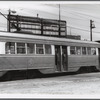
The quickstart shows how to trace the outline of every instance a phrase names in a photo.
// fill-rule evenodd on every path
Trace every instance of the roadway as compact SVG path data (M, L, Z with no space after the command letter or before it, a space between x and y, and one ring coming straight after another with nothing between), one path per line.
M57 95L62 96L64 95L69 96L67 95L73 96L78 95L80 96L89 95L90 97L95 95L99 96L100 92L100 72L96 72L98 73L89 73L81 74L71 75L57 76L53 77L39 78L31 79L17 80L2 82L0 82L0 94L26 94L43 95Z

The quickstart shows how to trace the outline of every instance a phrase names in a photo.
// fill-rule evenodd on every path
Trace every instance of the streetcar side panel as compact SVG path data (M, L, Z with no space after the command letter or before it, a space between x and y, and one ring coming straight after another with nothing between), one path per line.
M69 68L68 66L68 71L76 71L80 69L78 68L85 67L93 67L91 66L95 67L94 66L98 69L99 69L99 63L98 65L99 60L98 62L98 56L83 56L85 57L81 56L70 56L68 57L69 61L68 59L68 64Z
M11 70L21 70L36 69L40 69L47 68L45 69L50 68L54 68L54 56L48 56L50 57L46 56L48 57L42 56L38 56L32 55L34 56L29 56L25 55L27 56L23 55L25 56L19 55L10 56L4 55L6 56L2 55L4 56L0 56L0 71L6 70L4 71Z
M0 42L0 45L3 45L1 49L0 50L0 71L2 72L6 72L12 70L22 70L37 69L41 71L39 72L46 73L54 73L55 69L54 70L55 64L55 57L54 46L52 45L47 45L39 44L39 45L37 44L33 45L36 48L32 47L30 47L27 45L30 43L22 43L18 42L20 43L10 42ZM31 42L31 46L32 46L32 43ZM19 45L19 49L18 47ZM42 45L42 49L41 47ZM49 50L48 48L49 46Z
M98 56L99 58L98 50L99 49L94 47L96 46L92 47L87 47L75 46L71 47L73 46L68 47L71 49L69 49L68 62L68 70L71 71L76 71L80 69L78 68L85 67L95 67L99 70L100 69L99 65L99 61Z

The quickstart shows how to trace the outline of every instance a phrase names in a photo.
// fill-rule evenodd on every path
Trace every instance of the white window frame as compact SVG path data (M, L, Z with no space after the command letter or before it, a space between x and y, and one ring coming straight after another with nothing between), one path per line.
M54 55L55 55L55 46L53 45L51 45L51 54Z

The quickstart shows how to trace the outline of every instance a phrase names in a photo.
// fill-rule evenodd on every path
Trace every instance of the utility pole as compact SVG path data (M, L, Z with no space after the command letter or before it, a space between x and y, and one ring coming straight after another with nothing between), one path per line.
M61 36L60 27L60 18L61 20L60 15L60 3L59 5L59 38Z
M90 20L90 41L92 41L92 29L95 28L94 21L92 20Z
M10 32L10 20L11 10L9 8L8 19L8 32Z
M9 9L8 12L8 19L7 17L8 23L8 32L12 31L10 30L11 26L10 28L11 24L11 16L10 18L11 14L12 13L16 13L16 11L13 11Z
M3 17L7 19L7 25L8 23L7 27L7 31L10 32L10 17L11 13L16 13L16 11L11 11L9 8L8 12L8 16L7 17L2 13L0 11L0 13Z

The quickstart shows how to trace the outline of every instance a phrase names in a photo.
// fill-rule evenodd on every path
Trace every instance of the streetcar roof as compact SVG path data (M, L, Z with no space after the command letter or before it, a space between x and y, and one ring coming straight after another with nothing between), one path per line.
M10 43L10 41L14 42L18 41L25 42L32 42L36 43L34 42L39 43L40 40L40 43L44 43L45 44L49 43L50 44L60 45L64 45L79 46L85 46L90 47L88 46L96 47L100 47L100 43L95 42L91 41L76 40L74 39L61 38L55 37L45 36L35 35L23 34L19 33L5 32L0 32L0 41L9 41Z

